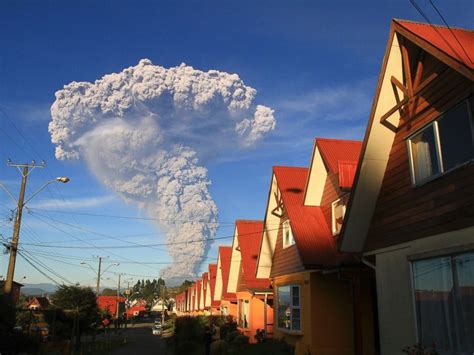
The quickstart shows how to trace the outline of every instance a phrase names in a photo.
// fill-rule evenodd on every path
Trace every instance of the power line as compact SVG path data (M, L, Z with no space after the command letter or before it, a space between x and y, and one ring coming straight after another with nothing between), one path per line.
M446 39L439 30L431 21L421 8L416 2L415 0L409 0L412 5L417 11L425 20L432 28L436 33L451 50L455 53L458 58L458 60L462 61L462 59L458 52L456 51Z
M155 221L162 221L172 222L176 223L176 220L172 219L157 218L145 217L123 216L119 215L99 214L86 212L72 211L68 211L45 209L41 208L31 207L30 210L37 210L41 211L61 214L80 215L88 216L93 217L107 218L126 219L136 220ZM236 221L232 222L219 221L215 222L209 222L205 224L219 224L219 226L234 226ZM186 223L195 222L206 222L201 220L192 220L186 221L181 222L182 224Z
M468 53L454 32L448 24L441 12L433 2L434 1L430 0L429 1L431 5L437 13L450 32L462 49L464 53L471 63L473 63Z
M48 279L54 283L59 286L61 286L61 284L59 283L54 279L45 273L41 270L29 260L28 259L28 258L23 255L22 252L18 251L18 254L29 264L41 274Z

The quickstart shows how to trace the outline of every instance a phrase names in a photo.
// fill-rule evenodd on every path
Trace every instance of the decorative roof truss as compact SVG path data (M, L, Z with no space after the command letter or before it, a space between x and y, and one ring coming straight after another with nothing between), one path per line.
M402 81L393 76L390 78L394 94L397 104L385 113L380 119L380 123L395 132L403 125L415 117L417 110L419 98L424 90L437 78L441 75L441 72L434 72L422 80L423 76L425 61L425 56L426 52L420 48L412 45L412 58L410 58L409 51L409 43L403 36L399 36L399 41L402 55L403 75L404 77ZM396 126L388 120L398 110L400 114L400 124ZM400 98L399 91L403 92L403 98Z
M282 218L284 214L284 205L282 195L279 189L277 188L275 193L274 191L274 197L276 202L276 206L271 212L273 215L279 218Z

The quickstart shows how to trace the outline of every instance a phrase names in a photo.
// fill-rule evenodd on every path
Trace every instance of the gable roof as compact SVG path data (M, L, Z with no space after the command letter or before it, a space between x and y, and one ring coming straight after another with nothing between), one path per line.
M243 272L243 282L245 283L245 287L249 289L267 289L270 287L270 283L269 279L256 279L256 273L257 261L261 240L262 242L264 224L263 221L247 220L236 220L236 227L238 234L238 243L241 255L241 268Z
M232 247L228 246L219 246L219 256L221 264L221 270L220 270L222 278L222 299L229 300L236 300L236 294L227 292L227 288L229 275L230 266L232 251Z
M389 39L387 44L368 123L363 143L362 150L355 175L351 198L347 207L342 228L339 237L339 249L343 252L359 253L363 251L365 242L382 184L392 145L396 134L379 122L382 116L398 103L393 92L391 77L403 78L403 61L400 49L399 38L406 38L416 46L421 48L443 63L460 73L470 80L474 80L474 73L472 64L468 58L456 54L460 48L457 41L446 27L430 25L399 20L392 20ZM474 38L473 31L457 29L452 29L468 53L474 58L473 45ZM392 116L397 122L401 118L397 110Z
M29 300L27 305L28 307L34 304L36 304L41 308L47 308L50 304L49 299L45 297L41 297L37 296Z
M289 167L275 166L273 169L285 208L287 212L295 241L302 263L307 267L318 267L322 268L334 266L346 261L352 260L351 256L340 254L337 250L336 241L327 225L326 220L323 215L321 207L317 206L308 206L304 205L304 191L307 179L309 169L297 167Z
M447 28L447 27L396 19L394 22L422 40L438 49L456 61L464 65L474 71L474 31L465 29L455 28Z
M316 138L316 145L318 146L324 161L329 171L330 171L335 175L340 173L340 161L357 163L359 158L362 145L362 141L346 140L322 138Z
M208 268L209 276L209 283L211 298L211 306L214 307L218 306L219 302L214 299L215 286L216 282L217 264L209 264Z

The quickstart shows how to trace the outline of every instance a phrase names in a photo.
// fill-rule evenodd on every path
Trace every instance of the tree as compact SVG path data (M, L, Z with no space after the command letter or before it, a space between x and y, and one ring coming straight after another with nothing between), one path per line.
M108 288L104 288L101 294L101 295L106 296L116 296L117 294L117 290L115 290Z
M80 344L80 337L82 333L86 333L96 328L100 321L99 310L94 292L89 288L85 288L78 286L69 286L63 285L52 295L52 303L56 308L60 308L62 315L58 318L64 320L67 324L69 329L74 330L76 334L77 344Z
M131 299L136 299L140 298L146 300L147 304L151 305L156 298L160 298L162 295L162 290L164 290L165 281L160 278L159 279L147 280L138 280L136 284L133 286Z

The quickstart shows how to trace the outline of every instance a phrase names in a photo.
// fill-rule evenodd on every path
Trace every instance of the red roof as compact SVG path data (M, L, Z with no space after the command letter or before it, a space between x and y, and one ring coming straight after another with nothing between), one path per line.
M290 223L297 248L302 261L305 266L315 266L324 267L338 265L350 257L338 253L337 249L336 240L333 236L322 212L321 207L317 206L305 206L303 202L304 198L304 191L309 170L310 169L297 167L281 167L275 166L273 169L284 204L289 217Z
M211 306L216 307L219 305L219 302L214 300L214 293L216 280L217 268L217 264L209 264L209 275L211 299Z
M114 316L117 308L116 307L117 301L121 302L125 302L125 298L123 297L111 296L98 296L96 299L98 307L102 310L106 309L110 314Z
M398 24L413 34L429 43L457 61L463 64L469 68L474 70L474 31L470 30L451 27L451 30L443 26L433 26L425 23L421 23L399 20L393 20ZM463 46L459 45L459 41Z
M236 226L238 234L238 242L241 254L241 265L243 272L243 279L246 288L253 289L266 289L270 288L270 283L269 279L256 279L256 271L258 255L263 234L264 225L263 221L237 220L236 222Z
M222 299L230 301L236 301L236 293L228 293L227 290L228 280L229 276L230 266L232 251L232 246L219 246L219 256L221 263L222 285Z

